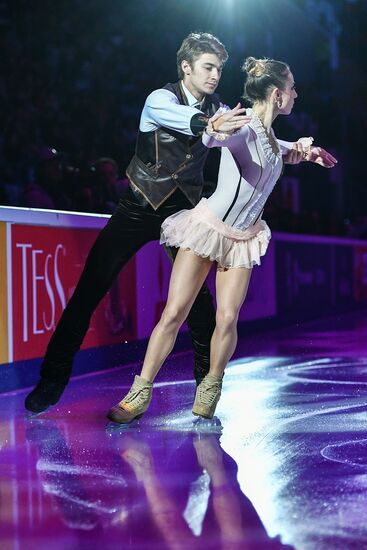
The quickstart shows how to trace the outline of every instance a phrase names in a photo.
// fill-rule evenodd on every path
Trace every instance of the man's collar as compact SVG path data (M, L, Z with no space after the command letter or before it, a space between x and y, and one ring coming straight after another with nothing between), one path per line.
M184 92L189 106L195 106L193 105L200 107L200 106L202 102L198 101L193 95L187 88L184 84L182 80L181 82L182 88Z

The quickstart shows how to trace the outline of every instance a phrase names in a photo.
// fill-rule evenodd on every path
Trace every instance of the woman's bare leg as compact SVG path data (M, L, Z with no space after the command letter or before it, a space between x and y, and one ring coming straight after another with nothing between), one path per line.
M126 424L143 415L148 408L152 397L153 381L161 366L173 347L180 326L184 322L207 275L212 264L210 260L202 258L189 251L185 251L180 249L175 260L171 276L167 303L160 320L151 334L140 377L135 375L134 383L126 396L116 405L109 410L107 415L110 420L117 423Z
M154 329L150 338L141 373L141 377L152 383L164 361L171 351L174 345L179 329L185 320L199 291L207 276L212 264L210 260L196 255L192 251L180 249L175 260L172 271L169 288L167 303L160 320Z
M237 322L240 309L245 299L247 292L252 270L245 268L234 268L226 271L217 270L216 281L216 294L217 304L216 327L211 340L210 374L217 377L221 377L228 362L233 354L237 344Z

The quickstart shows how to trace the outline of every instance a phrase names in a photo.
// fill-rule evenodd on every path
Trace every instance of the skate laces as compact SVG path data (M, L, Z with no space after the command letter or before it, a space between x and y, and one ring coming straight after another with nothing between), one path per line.
M205 378L198 388L199 398L202 403L206 405L212 405L217 398L221 391L221 382L217 381L211 381Z
M135 402L134 405L139 406L143 404L149 399L150 389L149 387L142 387L144 388L139 388L137 389L131 388L126 396L121 402L121 404L126 403L130 403Z
M146 405L150 401L152 389L152 384L138 377L135 377L134 383L125 397L120 401L119 405L123 408L125 403L127 405L132 405L133 408L139 408Z

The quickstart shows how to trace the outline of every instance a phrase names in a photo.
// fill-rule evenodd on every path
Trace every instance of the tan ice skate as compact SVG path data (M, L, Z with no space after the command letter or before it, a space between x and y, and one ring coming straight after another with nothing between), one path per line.
M140 376L136 375L132 386L127 395L116 405L109 410L107 416L111 421L123 424L128 423L135 419L140 418L145 413L149 406L152 396L153 384Z
M220 398L222 386L222 378L207 374L197 388L192 413L195 415L207 418L212 418L214 414L217 404Z

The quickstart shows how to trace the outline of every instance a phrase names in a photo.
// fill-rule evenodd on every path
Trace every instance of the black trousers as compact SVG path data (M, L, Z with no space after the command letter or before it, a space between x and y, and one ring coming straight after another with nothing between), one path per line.
M88 256L82 274L74 292L61 317L48 345L46 354L41 367L41 377L53 381L67 384L72 370L73 359L80 347L88 329L91 317L97 306L109 289L120 271L134 254L147 242L159 239L161 225L165 218L178 211L193 206L179 189L160 207L156 210L149 206L143 207L129 188L120 201L116 210L96 240ZM187 320L195 353L195 378L199 382L209 370L210 342L215 325L215 311L211 294L204 284L191 310ZM175 248L169 250L173 259L177 252Z

